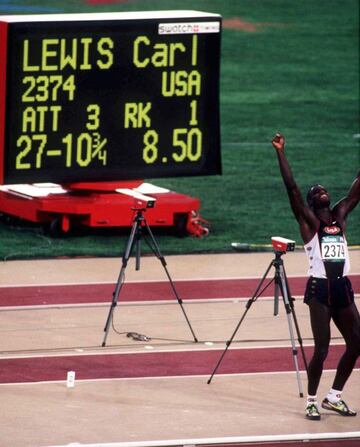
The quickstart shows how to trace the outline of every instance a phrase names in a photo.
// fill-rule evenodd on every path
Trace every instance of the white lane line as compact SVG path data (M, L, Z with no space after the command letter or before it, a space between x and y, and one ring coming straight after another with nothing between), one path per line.
M0 311L10 311L39 309L66 308L89 307L106 307L110 305L112 301L110 296L109 301L96 302L53 304L35 304L18 306L20 305L0 306ZM236 304L240 302L247 302L251 297L245 297L237 298L231 297L229 298L226 297L222 298L207 298L189 299L183 298L183 304L204 304L227 303L227 302ZM133 301L122 301L120 296L117 306L130 306L128 307L139 306L166 305L179 304L175 298L170 300L155 300ZM264 295L260 297L267 300L275 297L271 295L268 296ZM292 295L296 299L303 299L303 296Z
M85 281L52 283L32 283L14 284L10 283L6 284L0 284L0 288L11 288L34 287L52 287L86 285L116 285L116 278L112 281ZM182 282L203 282L207 281L246 280L260 280L262 274L255 276L234 276L220 277L207 277L185 278L173 279L173 283ZM136 284L159 283L169 283L168 279L143 279L137 280L131 279L133 280L126 280L126 284ZM299 274L295 275L287 275L288 279L301 278L308 278L307 274ZM349 276L359 276L360 272L351 272ZM268 279L272 279L270 275Z
M15 287L29 287L64 286L89 285L101 285L116 284L116 279L113 281L80 281L76 282L46 283L35 283L13 284L1 284L0 288ZM207 278L209 277L199 278L187 278L173 279L173 282L192 282L215 281L251 279L259 279L261 276L245 276L239 277L235 276L233 277L215 277ZM126 280L126 284L157 283L168 283L169 281L165 279L143 279L141 280ZM306 277L306 275L295 275L294 278L299 277ZM288 278L292 278L289 275Z
M89 308L94 307L108 307L112 301L110 296L109 301L95 302L73 303L43 304L19 305L0 306L0 311L11 311L32 310L64 308L80 308L85 307ZM225 303L227 302L236 304L249 301L250 297L243 297L207 298L203 298L191 299L183 298L183 304L189 305L192 304L212 304ZM127 301L122 301L120 296L117 306L127 306L131 307L136 306L170 305L179 305L175 298L170 300L159 300ZM258 303L263 301L268 302L275 298L273 295L262 295L257 300ZM303 301L303 295L291 295L298 303ZM360 299L360 294L355 293L355 299Z
M51 351L51 352L45 350L44 353L36 353L38 352L27 353L5 354L0 356L0 360L9 359L25 359L30 358L35 359L40 358L63 357L70 357L114 355L150 354L154 353L158 354L175 353L207 352L212 351L220 351L226 348L226 341L216 341L217 346L212 345L206 348L199 347L178 349L160 349L156 349L156 345L152 344L153 350L147 350L146 346L139 346L138 350L129 350L125 351L113 350L108 350L99 346L98 351L87 351L84 347L80 352L79 348L69 348L66 352L62 351L56 352ZM291 344L280 344L278 345L267 345L245 346L233 346L229 347L228 351L244 350L267 349L285 348L291 350ZM331 346L345 346L344 342L333 342ZM188 345L192 344L196 346L205 342L194 343L189 340ZM313 347L313 343L307 344L303 343L303 347ZM240 341L233 341L234 344L244 342ZM144 351L140 349L146 349Z
M162 381L166 380L170 381L175 380L199 379L207 381L210 375L211 374L187 375L178 375L158 376L136 377L105 378L83 379L76 379L76 384L96 383L109 382L128 381L132 382L139 381ZM297 371L280 371L258 372L235 373L223 374L219 373L214 376L214 380L221 378L224 379L238 377L270 376L273 375L295 375ZM20 382L0 383L0 387L22 385L20 386L55 384L66 384L67 379L65 376L63 380L48 380L32 382ZM333 374L337 369L324 369L323 373L329 373ZM360 372L360 368L354 368L353 373ZM306 378L305 371L300 371L300 374Z
M85 444L80 443L52 446L47 447L68 447L72 446L85 447L157 447L186 446L206 445L211 444L215 446L218 444L254 443L283 442L293 442L295 441L308 442L312 440L317 440L321 441L326 440L338 440L354 438L355 439L360 439L360 432L337 432L333 433L314 433L271 435L229 437L207 438L176 439L168 440L146 441L118 442L107 443Z
M160 447L183 446L209 445L227 444L246 443L250 443L259 444L273 442L294 442L298 441L305 442L316 440L320 441L327 440L360 439L360 432L335 432L331 433L314 433L271 435L245 436L235 437L202 438L180 439L149 441L116 442L108 443L84 444L80 443L52 446L47 447L69 447L73 446L84 447Z

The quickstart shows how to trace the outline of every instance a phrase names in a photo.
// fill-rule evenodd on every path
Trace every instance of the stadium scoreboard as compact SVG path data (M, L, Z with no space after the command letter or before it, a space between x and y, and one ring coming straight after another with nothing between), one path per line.
M221 174L219 106L219 86L221 19L220 15L195 11L159 11L145 13L56 14L52 15L0 16L0 184L49 182L60 183Z

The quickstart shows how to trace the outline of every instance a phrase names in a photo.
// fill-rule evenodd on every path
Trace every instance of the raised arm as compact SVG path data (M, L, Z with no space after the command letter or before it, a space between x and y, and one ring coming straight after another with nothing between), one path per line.
M276 149L280 170L288 195L292 210L300 226L300 230L305 243L309 241L317 230L318 226L318 220L312 210L305 205L304 201L299 188L295 181L289 164L285 154L285 137L281 134L277 133L272 141L272 145Z
M356 206L360 200L360 169L357 175L350 188L348 194L335 205L333 212L337 219L342 221L344 225L347 216Z

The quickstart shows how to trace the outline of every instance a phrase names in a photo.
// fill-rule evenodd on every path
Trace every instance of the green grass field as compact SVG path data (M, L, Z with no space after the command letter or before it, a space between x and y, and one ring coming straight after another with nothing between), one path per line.
M210 177L157 179L152 181L157 185L200 198L202 202L201 213L211 224L210 236L200 239L189 237L181 238L168 234L154 232L163 254L232 251L231 243L236 242L260 245L269 244L271 236L277 235L294 239L301 246L297 225L292 215L279 172L275 154L270 142L276 130L281 130L287 138L287 152L296 179L304 194L312 183L322 183L329 189L333 203L345 195L359 168L359 9L357 0L305 0L298 2L287 0L183 0L180 8L220 13L224 19L238 18L256 28L254 32L224 27L222 41L221 78L221 130L223 175ZM128 232L83 233L55 239L45 235L40 227L19 222L0 223L0 259L61 256L117 256L122 254ZM178 0L138 0L97 5L90 1L19 1L4 1L0 6L0 14L147 10L180 9ZM349 217L347 236L350 245L360 245L360 206ZM148 251L144 243L144 252Z

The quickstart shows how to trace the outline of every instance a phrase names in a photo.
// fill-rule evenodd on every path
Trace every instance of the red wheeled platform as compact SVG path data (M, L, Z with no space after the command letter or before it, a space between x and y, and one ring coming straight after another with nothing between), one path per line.
M67 233L72 226L101 227L130 227L133 221L135 209L141 206L141 202L130 195L116 191L123 188L152 197L156 199L155 206L147 210L146 219L149 226L162 227L175 227L179 232L202 236L209 231L202 225L207 222L199 217L200 200L138 180L137 181L86 183L78 183L65 186L54 184L4 185L0 187L0 212L32 222L48 225L52 234Z

